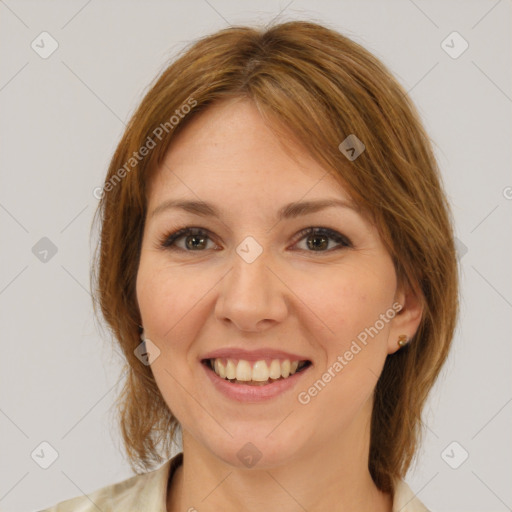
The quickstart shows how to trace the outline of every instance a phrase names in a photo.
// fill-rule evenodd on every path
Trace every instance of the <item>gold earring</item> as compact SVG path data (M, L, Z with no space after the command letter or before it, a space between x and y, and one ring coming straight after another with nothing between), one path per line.
M403 334L399 336L398 342L397 342L400 348L401 348L407 344L408 343L408 339L406 335Z

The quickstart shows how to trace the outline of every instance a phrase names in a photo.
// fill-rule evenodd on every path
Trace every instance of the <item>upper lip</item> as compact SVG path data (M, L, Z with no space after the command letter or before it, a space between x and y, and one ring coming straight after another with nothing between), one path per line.
M288 359L294 361L308 361L309 359L301 355L279 350L268 348L263 348L251 351L240 348L222 348L207 353L200 358L203 359L212 359L221 358L254 361L269 359L278 359L283 360Z

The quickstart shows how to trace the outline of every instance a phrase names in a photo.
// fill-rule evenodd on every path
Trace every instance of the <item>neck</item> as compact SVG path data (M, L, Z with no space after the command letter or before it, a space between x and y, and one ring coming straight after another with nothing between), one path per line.
M330 510L341 512L360 512L365 509L374 512L392 512L392 496L382 492L375 486L368 469L369 437L370 432L368 415L362 414L363 422L355 421L341 434L334 435L331 440L301 450L285 463L266 469L238 469L224 462L185 431L183 433L183 465L176 469L167 495L167 512L200 510L206 512L222 510L228 512L243 510L253 512L262 510L290 512L300 510L311 512Z

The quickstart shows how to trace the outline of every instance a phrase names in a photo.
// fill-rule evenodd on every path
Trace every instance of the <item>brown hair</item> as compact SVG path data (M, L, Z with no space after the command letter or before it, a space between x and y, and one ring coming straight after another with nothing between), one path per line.
M399 283L417 291L424 305L422 320L412 341L396 353L388 356L375 389L370 441L369 470L377 486L385 492L394 492L394 479L404 477L414 457L422 433L421 410L447 356L455 326L458 308L458 285L457 264L449 207L442 189L440 175L429 140L415 108L404 90L382 63L360 45L332 29L312 22L294 21L263 28L231 27L203 38L188 48L156 79L132 117L110 163L97 212L101 217L101 234L91 273L93 294L126 360L127 378L117 404L121 432L132 469L146 471L168 458L178 423L163 400L149 366L142 364L133 352L139 344L140 317L135 288L146 210L146 195L151 174L159 167L173 137L195 116L216 101L234 97L249 97L284 139L288 129L309 153L336 176L360 208L371 216L395 264ZM337 146L352 133L366 145L366 151L350 162Z

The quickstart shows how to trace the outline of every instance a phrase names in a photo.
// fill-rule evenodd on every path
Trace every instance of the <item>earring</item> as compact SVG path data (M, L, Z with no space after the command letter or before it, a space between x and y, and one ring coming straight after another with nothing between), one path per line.
M141 330L140 337L141 341L145 341L144 334L144 330L143 326L139 325L139 327Z
M401 348L407 344L409 340L408 339L406 335L402 334L403 335L400 335L397 343L400 348Z

